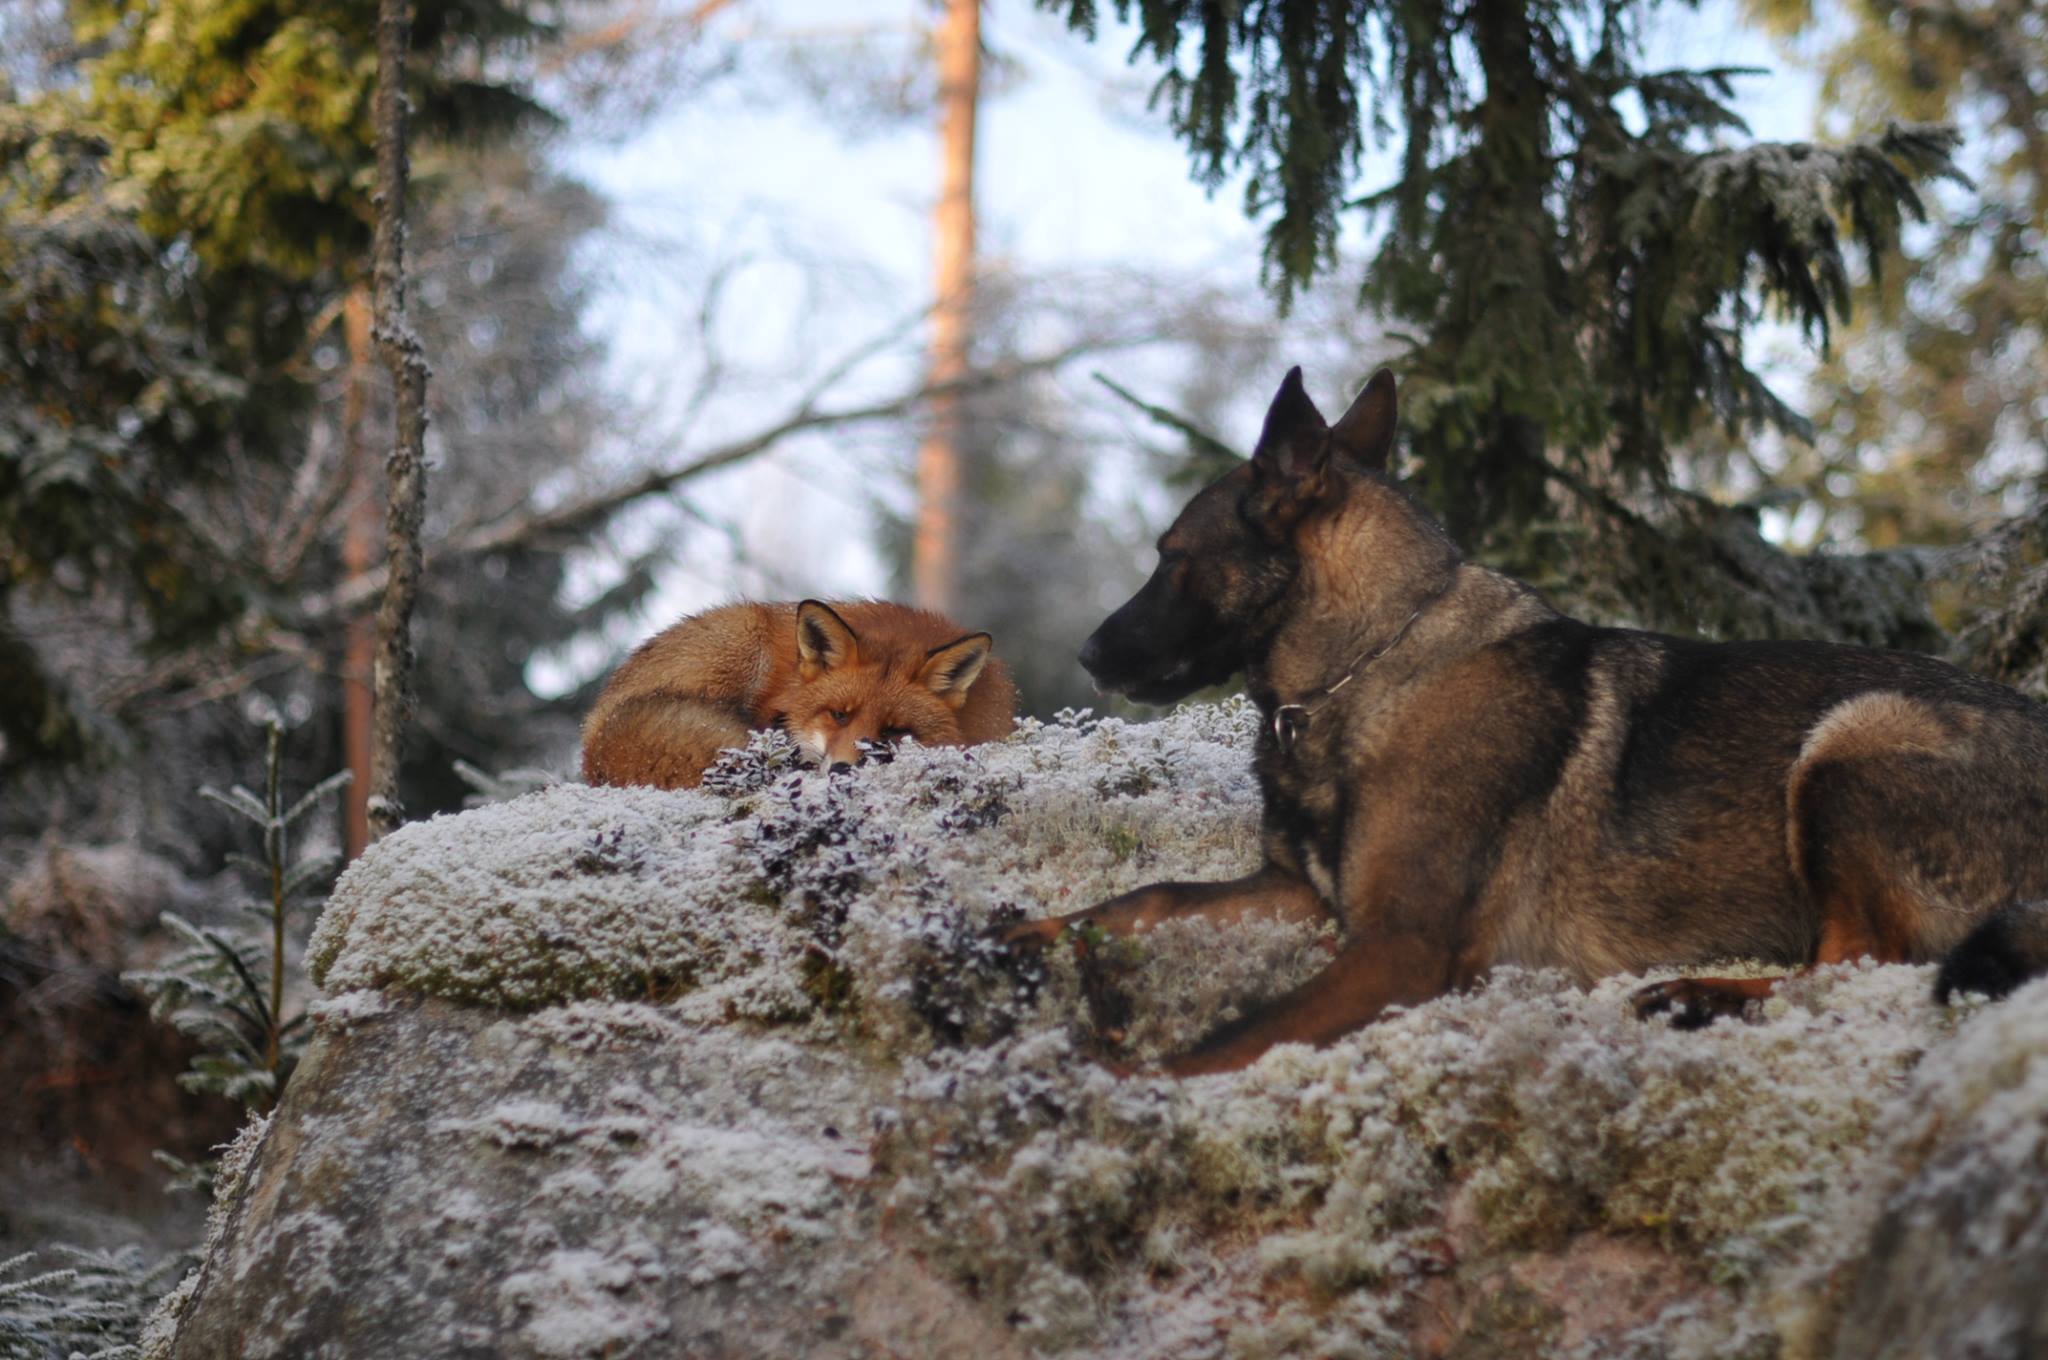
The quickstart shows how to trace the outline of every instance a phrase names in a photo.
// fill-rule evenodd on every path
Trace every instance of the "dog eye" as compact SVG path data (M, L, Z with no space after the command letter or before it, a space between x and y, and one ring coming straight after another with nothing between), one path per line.
M848 711L836 710L829 710L828 715L834 722L843 725L848 721L849 715Z

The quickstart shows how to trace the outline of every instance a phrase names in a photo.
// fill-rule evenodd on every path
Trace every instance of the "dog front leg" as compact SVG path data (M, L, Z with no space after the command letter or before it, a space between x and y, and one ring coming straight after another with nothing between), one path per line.
M1376 1019L1390 1006L1418 1004L1444 994L1455 985L1456 951L1445 941L1418 936L1369 933L1346 944L1326 968L1294 991L1252 1015L1219 1030L1192 1049L1163 1063L1167 1074L1180 1077L1239 1070L1279 1043L1326 1044Z
M1168 920L1200 919L1217 924L1231 924L1251 917L1316 924L1330 915L1328 907L1305 878L1270 862L1252 874L1240 879L1216 882L1179 882L1148 885L1068 915L1023 923L1002 933L1006 943L1049 944L1068 928L1093 927L1113 936L1140 934Z

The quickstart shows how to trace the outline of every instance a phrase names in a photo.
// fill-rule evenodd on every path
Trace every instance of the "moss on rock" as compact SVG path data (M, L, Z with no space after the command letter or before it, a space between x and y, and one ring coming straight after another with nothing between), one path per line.
M322 1058L288 1095L257 1173L275 1225L326 1215L372 1237L409 1198L439 1201L475 1252L443 1266L434 1287L503 1304L502 1353L519 1354L543 1322L621 1355L660 1354L686 1336L747 1340L745 1281L772 1282L775 1334L817 1356L880 1354L817 1281L883 1279L976 1328L972 1347L1104 1358L1471 1354L1685 1357L1822 1355L1833 1344L1878 1232L1911 1208L1922 1171L2033 1188L1992 1196L1976 1259L2044 1227L2039 1090L2048 1077L2048 984L1995 1007L1933 1005L1927 968L1834 967L1784 987L1758 1020L1683 1034L1633 1017L1627 977L1581 991L1557 976L1503 970L1481 988L1406 1010L1323 1050L1283 1046L1243 1073L1185 1081L1112 1078L1093 1056L1155 1057L1316 970L1328 941L1301 927L1177 925L1085 959L1065 945L1023 964L989 942L992 923L1071 909L1154 878L1230 876L1255 858L1248 707L1187 709L1158 724L1030 724L1010 743L964 751L915 751L843 779L791 771L770 741L730 760L708 794L565 787L399 832L348 872L316 937ZM377 1291L376 1264L320 1239L340 1294ZM248 1275L277 1244L227 1225L212 1252ZM518 1204L522 1233L485 1232ZM380 1087L377 1062L419 1059ZM351 1193L352 1176L392 1206ZM177 1307L206 1307L201 1283Z

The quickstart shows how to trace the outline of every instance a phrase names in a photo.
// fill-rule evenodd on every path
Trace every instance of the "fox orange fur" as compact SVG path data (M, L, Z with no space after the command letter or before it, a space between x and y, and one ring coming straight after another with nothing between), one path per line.
M836 768L860 762L863 744L913 738L923 745L969 745L1002 738L1014 729L1015 689L986 632L967 632L940 614L876 600L827 604L808 599L799 603L736 603L686 618L642 644L610 678L583 725L583 777L592 784L693 788L723 749L746 745L750 730L779 726L819 763Z

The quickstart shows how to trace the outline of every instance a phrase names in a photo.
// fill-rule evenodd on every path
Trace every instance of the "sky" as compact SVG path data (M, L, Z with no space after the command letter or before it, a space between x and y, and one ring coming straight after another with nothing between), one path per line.
M918 35L937 13L926 0L743 0L722 14L712 37L737 55L735 72L673 102L629 136L570 137L562 163L613 203L613 227L592 249L597 292L588 322L610 352L610 376L640 435L620 442L619 458L670 461L767 424L818 369L921 310L929 294L929 212L938 181L938 138L926 117L872 115L866 92L883 77L915 67ZM1134 34L1107 15L1093 45L1024 0L993 0L985 9L984 40L995 74L981 109L976 198L983 259L1023 274L1139 265L1226 290L1271 313L1257 292L1258 227L1243 214L1241 183L1208 194L1191 179L1187 155L1146 100L1156 69L1126 64ZM886 591L888 575L865 533L873 501L905 498L912 448L801 438L767 459L691 486L688 518L665 511L639 516L623 533L631 547L667 530L674 546L652 605L612 647L736 594L828 596ZM1646 39L1652 66L1762 66L1773 73L1741 82L1738 106L1759 139L1803 139L1813 127L1814 81L1737 20L1726 0L1709 0L1696 11L1668 4ZM872 396L915 379L915 331L905 343L855 371L841 389L851 397ZM1278 374L1247 374L1243 422L1252 424ZM715 346L727 365L706 396L695 392L705 351ZM714 321L701 319L701 282L716 270L724 283ZM556 659L564 679L602 661L603 647ZM1366 168L1361 188L1392 178L1384 156ZM603 563L591 564L585 589L604 583ZM1251 428L1222 432L1248 443Z

